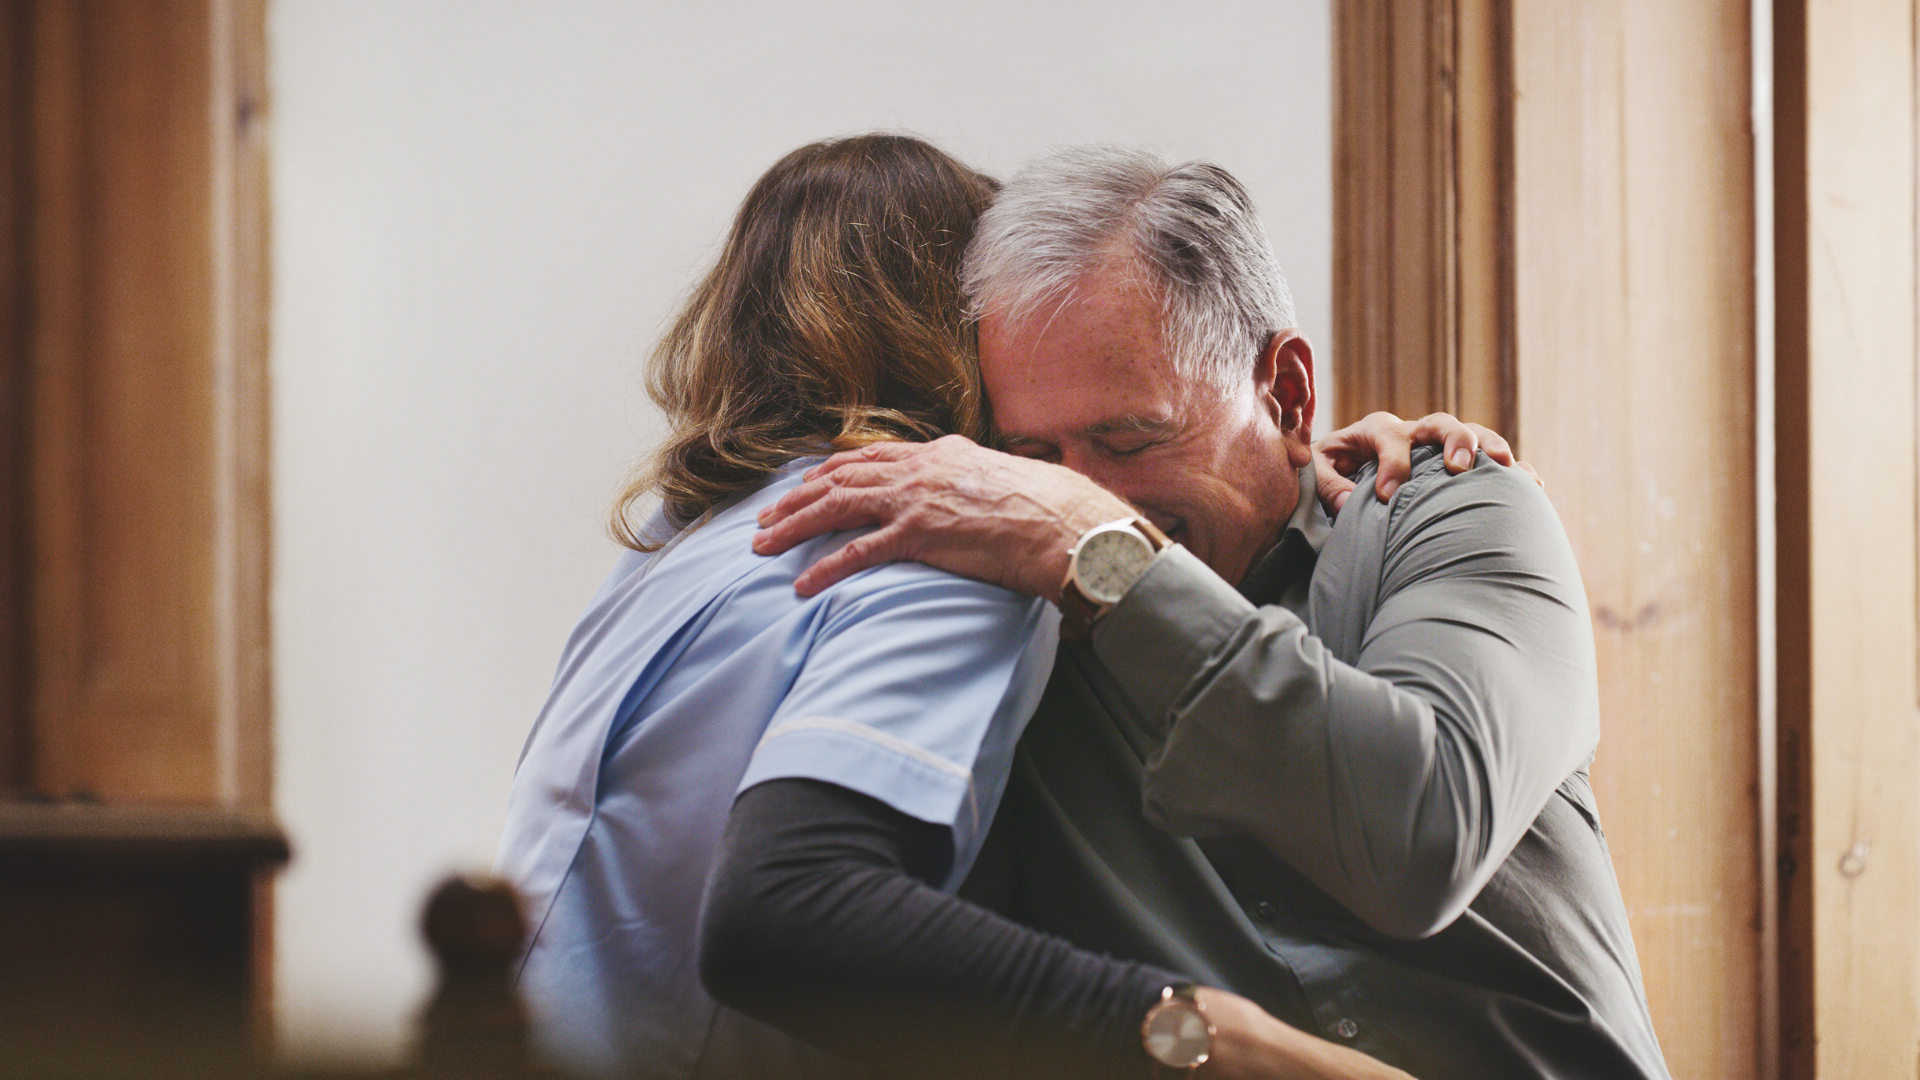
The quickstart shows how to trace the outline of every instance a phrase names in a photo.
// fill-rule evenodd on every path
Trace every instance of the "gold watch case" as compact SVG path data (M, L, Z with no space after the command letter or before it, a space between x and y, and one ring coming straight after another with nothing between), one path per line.
M1156 1062L1169 1068L1192 1070L1210 1059L1215 1029L1195 996L1196 987L1190 984L1183 986L1169 986L1163 989L1161 999L1147 1011L1141 1027L1142 1043L1148 1055Z

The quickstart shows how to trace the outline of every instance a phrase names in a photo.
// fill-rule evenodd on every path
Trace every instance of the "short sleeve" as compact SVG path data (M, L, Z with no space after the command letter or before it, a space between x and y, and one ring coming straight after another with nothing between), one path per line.
M751 758L738 791L772 779L803 778L826 781L873 797L914 818L953 829L956 882L969 863L1005 785L1014 744L1037 705L1057 649L1057 614L1049 603L912 564L892 564L858 575L828 591L797 680L774 714Z

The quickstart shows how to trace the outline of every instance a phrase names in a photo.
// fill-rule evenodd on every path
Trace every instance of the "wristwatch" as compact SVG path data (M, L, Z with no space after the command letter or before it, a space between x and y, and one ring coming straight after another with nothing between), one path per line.
M1196 997L1194 983L1163 987L1160 999L1146 1013L1141 1030L1143 1045L1149 1057L1163 1067L1191 1072L1210 1059L1215 1030Z
M1093 624L1127 593L1171 541L1145 518L1134 516L1096 526L1083 533L1069 553L1069 568L1061 591L1062 637L1072 640L1083 640L1090 634Z

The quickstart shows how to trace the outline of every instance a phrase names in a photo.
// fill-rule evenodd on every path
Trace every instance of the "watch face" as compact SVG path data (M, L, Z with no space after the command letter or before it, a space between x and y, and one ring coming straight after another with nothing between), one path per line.
M1206 1062L1210 1055L1212 1033L1204 1016L1193 1002L1174 997L1157 1005L1148 1013L1143 1030L1143 1041L1148 1054L1160 1064L1173 1068L1191 1068Z
M1152 561L1155 553L1150 543L1130 528L1116 528L1092 533L1080 542L1074 558L1075 580L1090 599L1102 605L1116 603L1143 574Z

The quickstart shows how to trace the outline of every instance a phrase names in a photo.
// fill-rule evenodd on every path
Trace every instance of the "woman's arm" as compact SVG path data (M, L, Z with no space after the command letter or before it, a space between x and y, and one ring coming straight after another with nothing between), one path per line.
M1148 966L1104 959L1018 925L927 885L945 876L952 853L947 828L919 821L867 796L818 780L790 779L764 782L739 795L706 894L700 953L702 979L715 998L825 1049L905 1074L1115 1078L1152 1076L1153 1066L1140 1045L1139 1021L1166 985L1186 980Z
M1140 1041L1140 1021L1165 986L1185 980L1150 966L1098 956L995 915L927 884L945 877L951 855L946 829L916 820L877 800L825 782L783 778L753 786L737 798L708 888L702 920L701 976L713 997L822 1048L908 1076L1083 1077L1105 1080L1156 1075ZM1215 1057L1200 1073L1202 1077L1405 1077L1403 1073L1287 1026L1242 997L1205 989L1200 1000L1216 1028Z

